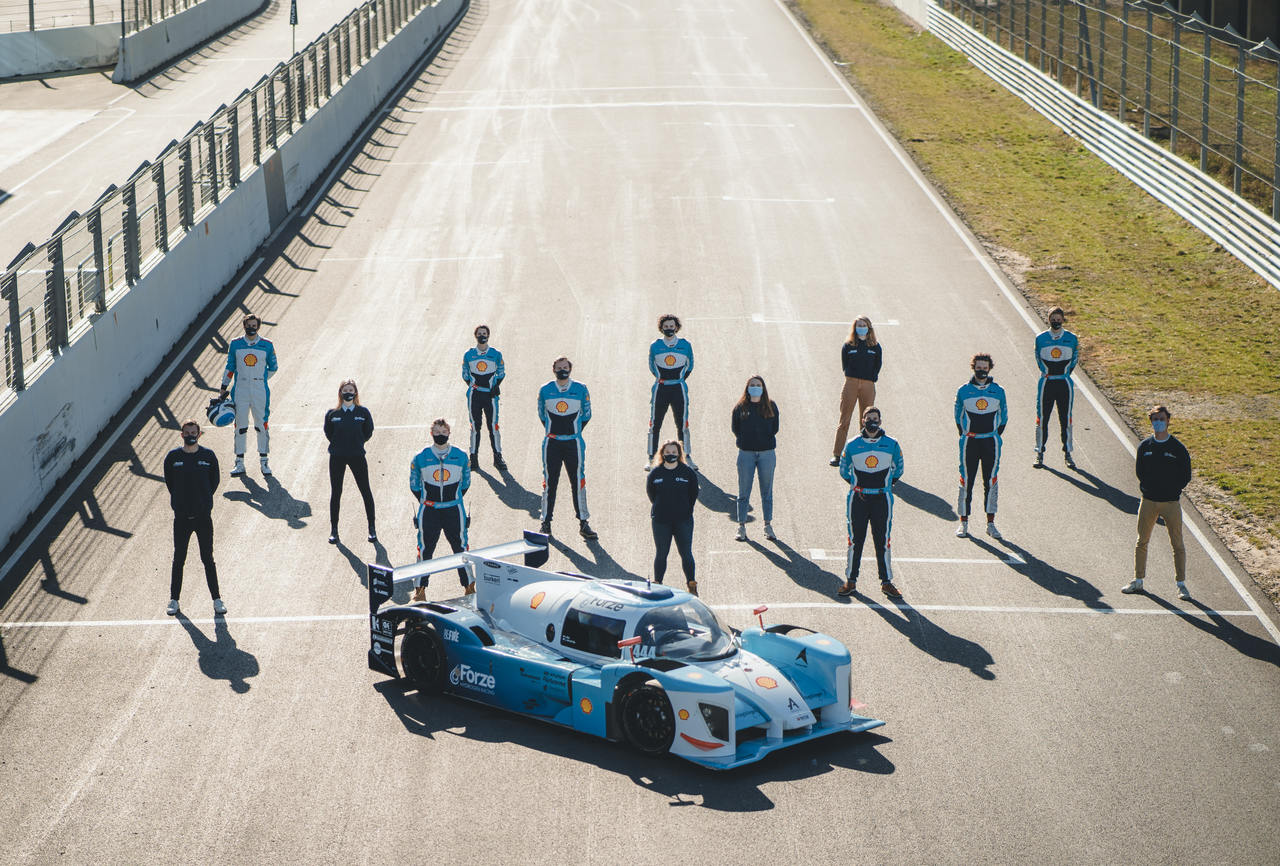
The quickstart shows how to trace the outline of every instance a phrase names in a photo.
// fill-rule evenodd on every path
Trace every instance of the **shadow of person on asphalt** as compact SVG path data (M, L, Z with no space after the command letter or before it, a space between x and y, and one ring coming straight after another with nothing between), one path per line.
M1064 471L1045 465L1042 470L1066 481L1082 491L1104 501L1125 514L1137 515L1140 503L1139 498L1109 485L1097 477L1078 467L1074 470ZM1086 479L1087 483L1079 479Z
M697 806L720 812L745 813L769 811L776 805L764 792L764 786L778 782L794 782L819 776L837 769L880 775L892 774L897 767L878 750L893 741L875 732L833 735L781 750L753 764L723 772L710 771L673 756L655 758L642 755L621 743L615 743L449 696L420 694L406 681L386 680L373 687L388 703L408 732L432 742L420 750L425 758L445 736L492 744L510 744L629 777L638 787L665 799L669 807Z
M266 488L262 487L257 481L246 475L232 481L238 481L244 486L245 490L228 490L223 493L223 497L232 501L245 503L259 511L268 518L284 520L290 529L300 529L308 526L304 519L312 515L311 505L306 501L295 499L274 475L266 477Z
M935 494L913 486L901 480L893 485L893 497L907 505L949 522L957 521L959 519L951 504L945 499Z
M255 656L238 648L236 642L229 632L225 617L215 616L215 631L216 641L210 641L202 631L183 613L179 612L176 618L188 633L198 653L198 663L202 673L212 680L227 680L232 690L238 694L247 693L251 688L247 680L258 675L260 667Z
M773 566L782 571L798 586L839 601L848 601L835 597L835 591L844 584L844 578L819 566L811 560L803 556L785 542L780 540L767 545L749 537L746 545L763 555ZM777 547L777 552L770 547Z
M24 683L30 684L36 682L38 676L13 667L9 664L6 651L3 642L3 636L0 634L0 676L7 676Z
M1080 601L1087 607L1100 610L1112 610L1112 606L1102 600L1103 592L1087 580L1049 565L1018 545L1005 538L998 543L1005 551L975 536L970 536L969 541L978 547L1004 560L1009 568L1028 578L1038 586L1059 596ZM1006 550L1021 559L1022 563L1008 562Z
M1244 655L1280 667L1280 646L1266 639L1248 633L1231 623L1223 616L1194 598L1188 602L1209 618L1208 622L1186 610L1159 596L1144 592L1143 594L1160 606L1176 614L1184 621L1205 633L1222 641Z
M484 469L473 470L473 474L483 478L504 505L513 510L523 511L533 518L539 518L541 511L541 495L522 486L509 471L499 471L501 479Z
M736 523L737 519L736 509L737 505L737 494L730 494L718 486L708 477L701 470L698 474L699 480L699 491L697 502L709 511L723 514L730 520ZM758 485L754 486L753 492L758 498ZM754 510L748 504L748 515Z
M344 556L351 567L356 573L361 582L362 586L368 587L368 564L370 560L365 559L351 549L340 538L334 547ZM381 565L391 566L384 546L378 541L371 543L375 553L374 562Z
M873 601L859 591L853 595L874 611L888 624L898 631L916 647L940 661L957 665L968 669L976 676L985 680L995 680L996 674L988 668L994 664L994 659L982 645L949 632L934 623L903 599L881 603Z
M576 571L591 577L605 579L646 580L646 578L627 570L614 560L597 540L584 542L594 558L594 561L584 556L553 535L549 539L550 546L564 554Z

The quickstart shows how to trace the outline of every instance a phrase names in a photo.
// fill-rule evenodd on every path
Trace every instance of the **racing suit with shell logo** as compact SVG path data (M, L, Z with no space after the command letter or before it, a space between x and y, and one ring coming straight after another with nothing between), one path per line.
M243 337L231 340L222 385L225 390L233 379L230 395L235 407L234 451L238 457L245 453L246 435L252 413L259 453L264 456L269 452L268 420L270 408L269 377L277 371L277 359L273 344L259 335L252 340Z
M505 375L505 366L501 352L489 346L483 352L473 346L464 355L462 366L462 377L467 386L467 407L471 421L470 432L470 454L477 455L482 424L487 428L492 449L495 456L502 453L499 417L499 386Z
M847 441L839 465L840 474L850 485L846 506L847 535L849 544L846 567L846 583L856 583L868 528L870 524L876 555L878 572L881 583L891 583L893 579L891 563L891 539L893 504L892 486L904 473L904 461L899 443L879 429L871 438L861 435Z
M468 530L463 498L470 485L471 477L468 455L461 449L447 444L443 447L429 446L413 458L410 465L410 489L419 503L416 517L418 554L418 561L432 559L442 531L454 554L468 549ZM465 568L458 568L461 584L466 587L470 582Z
M1047 444L1049 418L1056 405L1061 429L1061 440L1064 453L1069 454L1073 451L1073 433L1072 414L1074 399L1074 385L1071 375L1078 361L1078 339L1074 333L1064 329L1056 339L1050 329L1036 336L1035 345L1036 360L1041 373L1037 388L1036 411L1035 449L1038 455L1042 455Z
M543 484L541 507L541 521L551 521L554 510L561 467L565 469L573 483L575 514L581 522L589 519L585 486L585 447L581 433L592 416L589 391L582 383L570 379L566 388L562 390L556 380L549 381L539 390L537 411L546 433L542 446Z
M960 480L957 511L961 519L967 519L970 513L975 475L981 465L986 514L993 514L997 511L998 471L1001 448L1001 436L1008 420L1007 402L1003 388L990 379L981 386L974 377L958 390L954 406L955 421L959 435L959 464Z
M649 368L655 379L651 392L651 413L647 441L647 454L651 459L658 449L660 431L668 409L671 410L679 438L687 456L691 451L689 419L689 395L686 381L694 366L694 358L691 344L683 338L676 338L669 342L664 338L659 338L651 344L649 351Z

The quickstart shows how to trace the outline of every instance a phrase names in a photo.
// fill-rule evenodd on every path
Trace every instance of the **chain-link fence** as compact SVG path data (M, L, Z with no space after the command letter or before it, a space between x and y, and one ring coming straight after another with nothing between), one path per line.
M0 0L0 29L9 32L24 30L37 30L118 22L123 22L121 36L142 29L188 8L203 0Z
M248 176L361 66L379 46L430 2L423 0L369 0L328 31L271 72L229 106L224 106L180 140L170 144L155 160L141 165L123 185L110 187L84 214L72 213L51 238L38 246L29 243L0 278L0 318L3 328L4 386L21 391L88 323L145 274L211 208Z
M1280 50L1269 40L1252 45L1230 27L1213 28L1196 14L1182 14L1167 3L1112 0L937 0L940 6L1074 92L1193 163L1276 219L1280 221Z

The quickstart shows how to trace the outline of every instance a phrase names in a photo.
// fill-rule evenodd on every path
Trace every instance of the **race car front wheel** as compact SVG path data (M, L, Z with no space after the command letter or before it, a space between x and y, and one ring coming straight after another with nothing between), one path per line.
M619 703L619 717L626 740L634 748L647 755L659 755L667 752L671 746L675 735L675 719L671 704L663 689L654 685L645 684L636 686L624 694Z
M424 627L410 630L404 637L401 644L401 663L405 674L420 691L426 693L437 693L442 690L446 679L447 658L442 642L433 629Z

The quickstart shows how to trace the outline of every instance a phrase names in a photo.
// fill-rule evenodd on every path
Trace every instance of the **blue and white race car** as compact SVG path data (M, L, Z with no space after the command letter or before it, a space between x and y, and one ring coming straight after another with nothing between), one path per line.
M849 650L834 638L795 626L752 627L740 632L725 627L707 605L690 593L639 581L599 579L539 569L548 559L546 536L526 531L522 540L396 568L368 565L371 624L370 668L394 677L403 675L423 693L448 693L631 745L644 754L671 753L709 768L726 769L753 762L772 751L842 731L862 732L884 725L882 721L852 714ZM444 602L397 604L391 598L426 582L430 574L466 566L476 581L477 593ZM524 565L500 560L523 555Z

